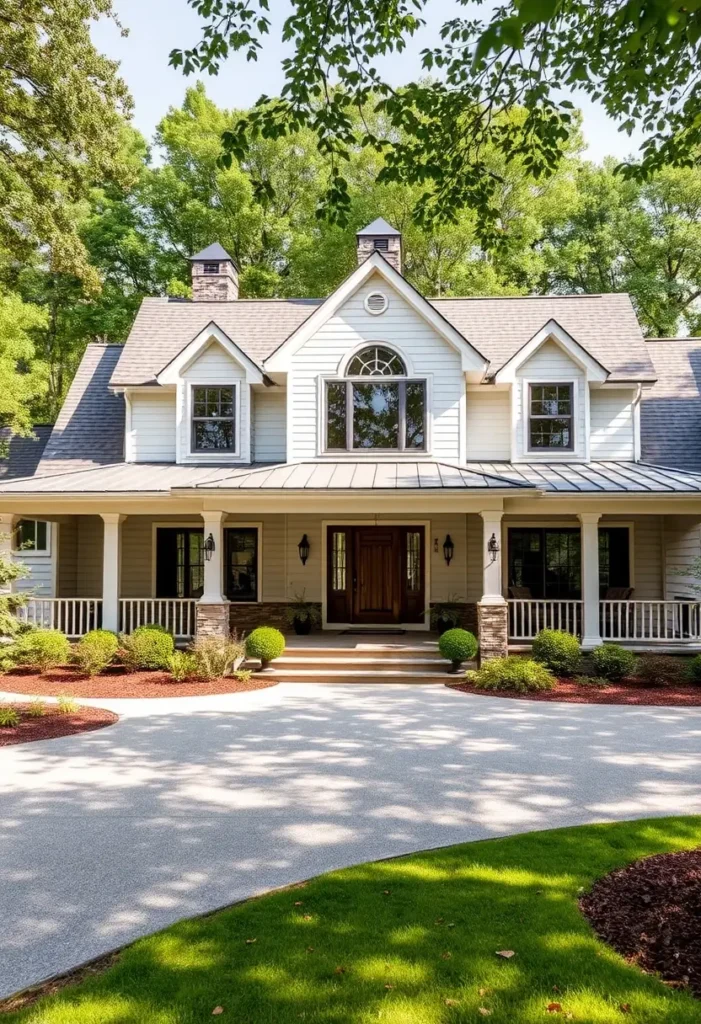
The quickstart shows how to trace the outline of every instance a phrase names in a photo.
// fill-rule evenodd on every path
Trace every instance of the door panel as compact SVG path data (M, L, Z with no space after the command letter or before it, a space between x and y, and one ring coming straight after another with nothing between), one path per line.
M327 622L388 625L424 621L425 597L425 531L423 527L387 526L329 526L327 533Z

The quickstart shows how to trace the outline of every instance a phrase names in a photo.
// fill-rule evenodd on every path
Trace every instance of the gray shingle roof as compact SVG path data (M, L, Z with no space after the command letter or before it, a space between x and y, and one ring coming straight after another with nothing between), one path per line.
M364 227L355 234L358 236L375 236L379 235L400 236L401 232L388 223L385 219L380 217Z
M641 410L641 441L643 458L656 464L692 470L701 470L701 338L648 339L647 345L658 379L653 388L644 391Z
M92 466L113 463L123 458L124 431L124 397L111 391L108 386L113 372L122 351L122 346L91 343L87 347L55 425L47 442L37 471L39 474L52 473L76 466Z
M489 361L493 373L553 318L611 372L611 379L632 380L654 380L655 373L629 297L623 294L536 297L433 299L430 304ZM299 327L322 301L318 299L280 300L237 300L229 302L191 302L179 299L147 298L143 302L112 380L113 385L136 385L153 383L158 372L213 321L259 365Z
M552 318L609 371L612 379L632 380L655 379L655 374L629 295L613 294L530 297L462 298L431 299L432 305L474 346L490 361L490 373L495 372L543 327Z
M17 436L12 436L8 428L0 429L0 441L8 443L8 459L0 459L0 479L8 480L32 475L36 470L47 442L52 431L52 425L41 424L33 426L34 436L28 438Z
M259 364L315 310L322 300L311 299L289 300L236 300L228 302L191 302L178 299L148 298L143 301L112 379L112 385L136 385L153 383L157 373L214 320L225 334Z
M530 484L547 492L588 493L701 493L701 474L642 463L624 462L552 463L481 463L467 463L467 471L492 474L516 482Z

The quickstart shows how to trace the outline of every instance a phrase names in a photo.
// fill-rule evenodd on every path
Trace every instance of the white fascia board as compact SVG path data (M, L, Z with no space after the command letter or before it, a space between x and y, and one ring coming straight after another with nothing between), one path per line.
M157 374L156 379L160 385L178 384L183 374L194 361L211 343L216 342L246 371L246 379L249 384L263 383L264 375L260 367L254 362L212 321L209 325L187 344L173 360L169 363Z
M272 374L287 371L292 357L338 310L371 275L377 273L446 341L461 355L463 372L486 372L489 362L422 296L378 252L373 252L275 351L264 362L265 371Z
M601 364L578 342L552 318L496 372L493 379L496 384L514 382L519 369L542 345L551 340L560 346L567 354L585 373L589 382L604 382L609 375L609 371Z

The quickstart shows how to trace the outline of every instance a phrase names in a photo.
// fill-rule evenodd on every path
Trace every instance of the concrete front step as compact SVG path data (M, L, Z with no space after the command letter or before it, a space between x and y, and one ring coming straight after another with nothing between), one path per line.
M362 669L353 668L328 670L323 668L288 669L276 665L266 670L261 676L283 682L337 683L389 683L444 684L451 677L446 671L414 671L382 668Z
M310 668L332 670L360 668L374 669L391 668L402 669L406 667L414 667L418 671L447 671L450 666L448 662L440 658L428 657L407 657L387 659L381 656L375 656L371 658L359 657L353 654L338 657L334 654L329 656L319 656L305 655L301 656L285 654L274 662L274 667L278 669L303 669Z

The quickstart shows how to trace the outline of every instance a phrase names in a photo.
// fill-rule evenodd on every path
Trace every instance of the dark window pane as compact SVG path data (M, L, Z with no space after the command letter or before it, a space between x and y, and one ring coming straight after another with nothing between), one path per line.
M608 587L630 587L629 529L625 527L601 527L599 531L599 582L602 599Z
M203 531L188 531L189 584L189 597L198 598L202 596L204 585L204 536Z
M234 426L232 421L218 420L209 421L201 420L195 421L194 428L195 449L199 451L208 451L212 450L231 451L235 449L234 438Z
M332 534L332 589L335 591L346 591L347 556L346 545L346 531L339 531Z
M258 531L254 528L226 529L227 565L227 597L233 601L256 601L258 597L257 587L258 571Z
M376 448L397 449L399 444L399 389L397 384L381 384L353 384L353 406L354 410L353 431L353 448Z
M36 550L43 551L47 549L47 525L46 521L36 521Z
M159 528L157 532L156 554L156 589L158 598L198 598L202 595L204 579L203 535L202 529Z
M533 419L530 426L530 443L532 448L571 448L571 419Z
M509 586L529 588L532 599L578 599L581 595L581 560L580 531L575 529L509 529Z
M406 423L405 446L408 449L412 448L421 449L425 447L425 391L423 383L409 382L406 386Z
M421 573L421 532L409 531L407 537L406 588L408 592L418 593L421 589L422 584Z
M328 449L346 449L346 383L329 383L326 390L327 400L327 440L326 445Z

